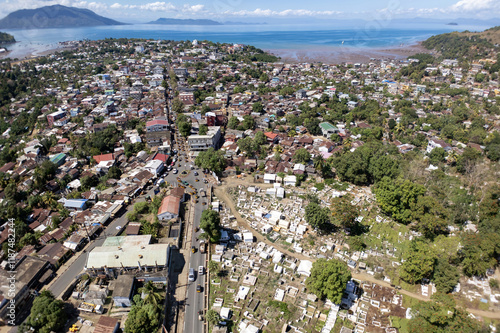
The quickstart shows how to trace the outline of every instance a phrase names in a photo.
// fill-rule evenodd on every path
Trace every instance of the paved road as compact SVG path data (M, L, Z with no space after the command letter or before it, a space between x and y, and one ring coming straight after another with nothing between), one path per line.
M200 243L198 240L199 232L194 231L199 225L202 212L208 205L207 198L200 198L194 206L194 213L193 224L186 225L186 228L193 228L191 235L191 239L187 239L187 248L195 247L196 252L191 254L189 261L189 267L195 270L195 282L188 282L187 293L185 302L184 327L184 332L203 332L203 322L198 319L198 312L204 309L204 289L205 275L198 275L198 266L204 266L206 271L206 254L200 253L199 248ZM191 162L186 162L184 152L180 152L182 161L177 163L179 172L181 179L189 183L198 193L201 188L206 190L207 186L203 181L203 173L196 167L194 171L190 169ZM199 283L202 287L202 292L196 292L196 288ZM192 188L186 186L186 192L193 192ZM190 172L186 175L180 175L184 170ZM198 176L195 176L195 171L199 173ZM186 230L185 234L189 234ZM169 180L170 183L170 175Z
M127 223L127 219L126 217L127 213L133 210L133 203L144 201L147 195L154 195L154 189L152 189L137 198L129 205L124 213L119 218L115 218L105 229L98 238L90 242L85 249L87 253L80 252L76 254L79 257L68 266L63 265L62 269L65 272L59 273L55 280L47 289L51 291L56 297L60 297L70 284L74 281L75 277L84 271L86 261L88 252L97 247L102 245L106 237L117 235Z

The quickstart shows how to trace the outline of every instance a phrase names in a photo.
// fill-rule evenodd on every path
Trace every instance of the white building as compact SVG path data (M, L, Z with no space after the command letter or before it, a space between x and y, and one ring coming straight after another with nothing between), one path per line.
M217 149L221 136L220 126L208 126L208 130L206 135L190 135L188 138L188 143L190 151L205 151L211 148Z
M157 177L163 171L164 165L162 161L158 160L151 160L144 166L144 170L146 170L150 172L155 176Z

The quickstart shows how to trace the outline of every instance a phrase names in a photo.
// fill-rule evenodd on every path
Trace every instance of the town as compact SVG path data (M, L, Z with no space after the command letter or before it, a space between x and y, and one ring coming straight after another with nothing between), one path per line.
M72 49L25 61L3 60L0 64L0 179L1 221L0 318L7 329L14 324L22 332L210 332L322 332L495 332L499 328L500 292L498 271L500 218L498 172L500 153L500 88L499 83L500 47L483 39L454 37L465 50L462 55L437 36L426 41L430 50L403 60L373 59L368 63L287 63L250 45L189 41L118 39L67 42Z

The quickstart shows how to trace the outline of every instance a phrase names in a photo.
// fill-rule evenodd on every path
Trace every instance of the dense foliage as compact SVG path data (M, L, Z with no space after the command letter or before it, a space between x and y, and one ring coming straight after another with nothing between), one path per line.
M345 263L334 259L329 260L323 259L319 259L313 263L310 276L306 280L306 285L309 290L317 295L321 299L328 299L335 304L340 304L343 293L346 287L347 282L351 279L351 274L349 269Z

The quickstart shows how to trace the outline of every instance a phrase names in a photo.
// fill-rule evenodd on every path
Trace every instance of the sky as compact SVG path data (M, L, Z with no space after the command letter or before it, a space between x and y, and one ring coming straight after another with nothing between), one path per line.
M500 17L500 0L349 0L311 0L305 1L299 0L172 0L168 2L149 0L140 1L132 0L0 0L0 19L11 12L21 9L28 9L57 4L89 9L100 15L112 18L122 22L134 23L152 21L161 17L176 18L198 18L211 19L219 21L236 21L273 23L285 20L301 22L322 19L360 19L377 21L420 17L424 18L449 19L460 18L491 19Z

